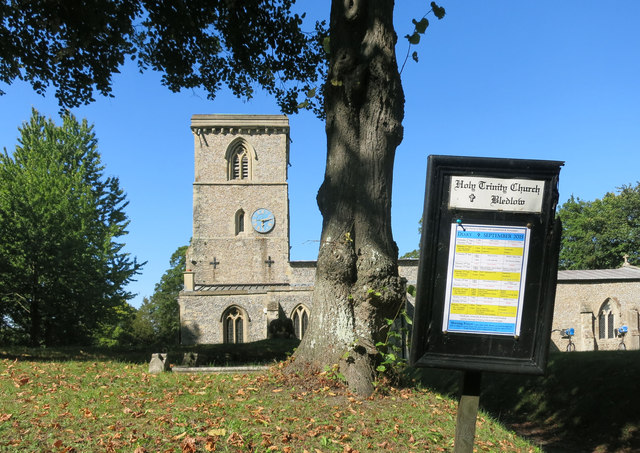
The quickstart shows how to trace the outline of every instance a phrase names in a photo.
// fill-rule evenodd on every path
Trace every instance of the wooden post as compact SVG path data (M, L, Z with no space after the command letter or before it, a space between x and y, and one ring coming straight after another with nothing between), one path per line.
M454 444L454 453L472 453L473 449L479 400L481 381L481 372L477 371L465 371L464 373L462 389L457 413L456 428Z

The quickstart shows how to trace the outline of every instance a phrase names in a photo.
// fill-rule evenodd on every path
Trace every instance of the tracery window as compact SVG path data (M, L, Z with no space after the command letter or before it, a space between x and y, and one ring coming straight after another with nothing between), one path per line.
M614 321L614 317L613 313L610 312L607 317L608 321L608 328L607 330L608 334L608 338L614 338L615 336Z
M297 339L302 339L307 330L309 322L309 313L307 308L303 305L298 305L294 310L291 318L292 318L294 326L294 331Z
M245 319L244 312L237 307L230 307L223 316L224 338L224 343L244 343Z
M228 164L227 172L228 180L248 180L252 179L252 163L255 153L252 147L243 139L236 139L228 148L225 156Z
M249 179L249 161L246 150L244 150L233 155L233 168L232 179Z
M601 339L611 338L615 338L616 334L615 323L615 316L612 307L610 303L610 299L607 299L600 309L598 316L598 338Z

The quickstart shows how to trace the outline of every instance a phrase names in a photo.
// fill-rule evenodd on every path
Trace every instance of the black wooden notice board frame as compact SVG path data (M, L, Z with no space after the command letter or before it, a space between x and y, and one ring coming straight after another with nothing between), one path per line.
M531 374L542 374L546 369L554 304L561 225L555 217L555 210L558 200L558 185L560 168L565 162L553 161L430 155L428 162L420 257L410 359L413 366ZM518 337L488 334L444 332L442 326L445 307L445 299L451 229L451 224L457 222L464 224L507 226L525 226L531 231L520 330ZM509 212L501 210L481 210L449 207L450 185L452 176L457 176L544 181L541 212Z

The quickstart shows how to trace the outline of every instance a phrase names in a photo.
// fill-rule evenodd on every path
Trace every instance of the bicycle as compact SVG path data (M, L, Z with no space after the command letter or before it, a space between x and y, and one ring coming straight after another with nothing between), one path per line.
M624 340L625 336L628 331L628 326L624 325L617 329L617 333L618 335L621 339L620 343L618 346L618 350L626 350L626 346L624 342Z
M566 350L567 352L571 352L575 351L575 343L572 342L572 336L569 336L568 338L569 342L567 346L566 345Z
M569 341L568 345L565 348L567 352L572 352L576 350L576 348L575 343L572 342L572 338L575 334L575 332L574 328L569 328L567 329L555 329L551 332L559 332L562 337L568 339Z

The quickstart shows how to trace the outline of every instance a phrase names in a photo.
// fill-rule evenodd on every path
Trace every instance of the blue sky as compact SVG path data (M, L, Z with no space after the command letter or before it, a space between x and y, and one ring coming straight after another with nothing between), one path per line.
M401 254L418 247L418 220L422 214L427 156L431 154L560 160L566 162L559 177L561 202L572 194L586 200L599 198L623 184L635 184L640 178L640 5L637 0L602 1L500 1L466 2L442 0L448 14L441 22L430 17L431 25L418 48L420 63L408 61L402 75L406 96L404 141L397 150L392 211L394 235ZM148 264L129 289L138 294L132 304L139 305L143 296L151 295L174 250L190 240L192 227L193 138L189 126L192 114L217 113L279 114L275 102L260 94L246 103L222 91L215 101L208 101L203 93L189 90L175 95L161 85L158 73L139 74L134 67L126 66L114 80L114 98L98 98L94 104L72 110L75 115L94 124L107 174L118 176L130 202L127 212L131 221L126 250ZM315 259L322 221L314 199L323 178L326 142L323 122L306 113L290 117L292 143L289 176L292 260ZM29 118L32 106L47 116L56 118L58 109L52 93L42 98L23 83L0 87L8 93L0 98L0 148L14 149L20 124ZM396 17L398 36L397 58L402 61L408 48L404 35L412 32L411 18L422 18L429 1L397 0ZM298 0L300 9L313 4L311 18L328 14L328 2Z

